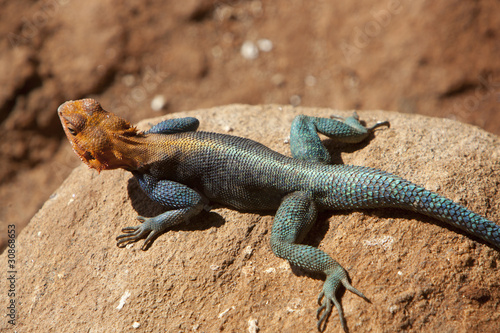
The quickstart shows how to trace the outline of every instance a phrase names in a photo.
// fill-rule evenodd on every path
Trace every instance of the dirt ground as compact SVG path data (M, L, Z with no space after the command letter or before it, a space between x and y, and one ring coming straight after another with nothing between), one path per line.
M346 109L381 109L451 118L477 125L493 133L500 134L500 115L498 111L500 96L500 37L500 2L494 0L466 1L351 1L347 2L282 0L270 1L218 1L210 0L162 1L155 0L139 3L132 1L91 1L81 2L65 0L15 1L0 0L0 159L0 236L5 240L7 224L25 225L48 197L80 162L74 155L64 137L56 112L57 106L66 100L87 97L97 98L106 109L116 112L134 122L161 114L234 103L262 104L273 103Z

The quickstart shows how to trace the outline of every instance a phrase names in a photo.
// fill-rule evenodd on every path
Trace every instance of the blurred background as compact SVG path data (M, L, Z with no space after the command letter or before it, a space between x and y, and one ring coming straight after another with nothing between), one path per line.
M330 1L324 0L226 1L204 0L164 1L72 1L68 0L14 1L0 0L0 201L0 245L5 244L6 224L16 224L18 232L80 162L70 148L56 114L57 107L66 100L90 97L98 99L105 109L119 114L133 122L170 113L235 103L262 104L270 103L357 110L380 109L449 118L479 126L492 133L500 135L500 0L461 1L391 0Z

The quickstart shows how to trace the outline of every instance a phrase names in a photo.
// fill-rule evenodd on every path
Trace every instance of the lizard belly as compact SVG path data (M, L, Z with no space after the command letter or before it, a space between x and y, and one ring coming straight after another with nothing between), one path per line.
M197 184L192 185L196 187L210 200L221 204L226 205L242 210L276 210L279 206L282 199L287 193L280 186L270 181L273 177L266 176L258 173L245 172L245 169L238 166L225 165L225 168L216 168L214 172L206 172Z
M272 188L259 188L258 186L244 185L235 185L231 188L226 188L218 189L211 187L205 189L204 193L206 197L215 202L233 207L240 210L276 210L279 206L285 194Z
M286 195L296 191L303 191L308 192L313 200L321 198L324 194L325 185L318 186L318 182L314 179L320 169L325 169L323 165L313 165L309 163L287 158L279 163L275 161L260 160L249 167L247 163L245 166L226 164L222 169L216 167L216 171L205 174L207 178L201 182L204 186L201 190L210 200L244 210L277 210Z

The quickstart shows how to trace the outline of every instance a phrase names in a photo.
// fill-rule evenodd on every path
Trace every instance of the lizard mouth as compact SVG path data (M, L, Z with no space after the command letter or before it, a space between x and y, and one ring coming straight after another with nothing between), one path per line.
M91 160L95 160L95 158L91 153L87 151L87 152L84 153L82 157L86 159L85 160L90 162Z
M75 144L73 148L82 161L86 164L91 168L98 170L99 172L107 167L106 166L106 165L102 163L101 162L92 152L85 150L86 149Z

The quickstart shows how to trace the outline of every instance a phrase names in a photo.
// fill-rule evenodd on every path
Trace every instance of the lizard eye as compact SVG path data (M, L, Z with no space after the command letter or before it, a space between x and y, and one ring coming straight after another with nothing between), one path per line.
M70 127L67 127L68 130L71 135L75 136L77 135L77 131L74 129Z
M84 130L86 124L86 120L84 116L76 113L71 113L66 115L64 114L61 116L64 127L66 129L67 133L72 134L70 135L75 136L77 135Z

